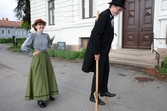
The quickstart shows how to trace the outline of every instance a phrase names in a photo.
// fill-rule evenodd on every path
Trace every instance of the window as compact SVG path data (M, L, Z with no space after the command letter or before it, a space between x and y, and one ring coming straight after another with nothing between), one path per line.
M81 48L87 47L88 41L89 41L89 37L84 37L82 38L81 39Z
M54 4L54 0L50 0L48 3L48 9L49 13L48 11L49 15L49 25L54 25L55 23L54 18L55 20L54 15L54 9L55 11Z
M1 34L2 32L2 35L5 35L5 30L2 30Z
M11 33L10 29L9 31L8 29L8 35L12 34Z
M21 35L21 30L18 30L18 35Z
M12 34L17 35L17 30L14 30L14 33Z
M14 36L15 34L15 29L13 32Z
M26 30L24 30L23 33L23 35L26 35Z
M82 5L83 3L82 7L83 11L83 19L88 18L92 18L96 16L96 1L98 0L82 0Z

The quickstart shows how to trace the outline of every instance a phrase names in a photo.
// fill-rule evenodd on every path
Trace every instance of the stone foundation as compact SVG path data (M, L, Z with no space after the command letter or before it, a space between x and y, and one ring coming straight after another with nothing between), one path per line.
M167 55L167 48L158 48L157 51L160 55L160 59L164 59Z
M81 46L79 45L70 45L66 44L66 49L69 50L76 51L80 51L81 50ZM57 44L52 44L51 48L54 49L58 49L58 48Z

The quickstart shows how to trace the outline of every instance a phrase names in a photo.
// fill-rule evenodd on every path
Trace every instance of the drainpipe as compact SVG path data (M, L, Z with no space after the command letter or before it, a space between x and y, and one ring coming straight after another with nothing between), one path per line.
M154 48L154 39L163 40L167 38L155 38L154 36L154 32L153 34L153 40L152 45L153 43L152 53L156 52L154 53L156 53L157 63L158 67L157 65L158 71L160 66L159 65L160 59L160 55Z
M159 69L159 67L160 55L154 48L154 38L155 40L154 35L154 31L153 33L153 38L152 45L153 43L152 53L156 52L154 53L156 53L157 65L158 71Z

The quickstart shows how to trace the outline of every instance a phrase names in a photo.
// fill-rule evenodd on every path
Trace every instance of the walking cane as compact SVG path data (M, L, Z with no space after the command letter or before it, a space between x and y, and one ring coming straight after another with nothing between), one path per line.
M97 79L99 79L98 75L99 77L98 70L99 70L98 67L98 60L96 60L96 91L94 92L95 104L95 111L98 111L98 84L99 80ZM96 13L96 22L98 20L99 12L98 10Z
M95 104L95 111L98 111L98 77L99 79L98 75L99 77L98 72L98 60L96 60L96 91L94 92Z

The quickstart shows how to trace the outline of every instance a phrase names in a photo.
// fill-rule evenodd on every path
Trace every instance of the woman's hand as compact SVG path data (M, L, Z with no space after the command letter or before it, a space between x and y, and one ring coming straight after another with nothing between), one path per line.
M33 53L33 57L34 56L40 53L41 52L37 50Z

